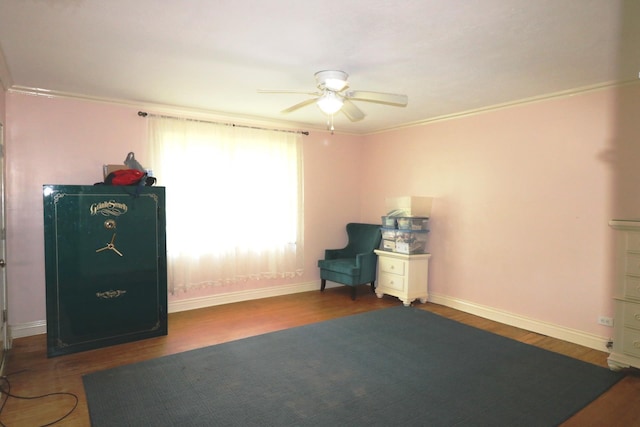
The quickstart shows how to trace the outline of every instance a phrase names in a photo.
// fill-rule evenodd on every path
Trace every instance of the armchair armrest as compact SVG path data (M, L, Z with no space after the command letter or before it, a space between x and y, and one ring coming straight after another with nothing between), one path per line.
M359 267L367 269L370 268L375 267L377 260L377 256L373 251L368 253L360 253L356 255L356 263Z
M353 258L354 256L351 252L344 250L347 248L342 248L340 249L326 249L325 251L325 255L324 259L327 260L334 259L349 258Z
M376 275L377 255L373 252L363 253L357 254L356 259L356 263L360 268L360 275L361 281L366 282L372 282L376 279Z

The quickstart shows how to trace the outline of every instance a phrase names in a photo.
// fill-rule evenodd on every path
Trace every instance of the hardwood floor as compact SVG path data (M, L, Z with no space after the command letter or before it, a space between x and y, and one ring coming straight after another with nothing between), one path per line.
M10 384L10 394L32 397L55 393L70 393L78 396L77 408L56 426L90 426L82 379L84 374L193 349L325 320L400 305L397 299L389 296L379 299L364 286L358 288L358 298L355 302L350 299L349 289L345 287L327 289L323 294L317 291L231 304L171 314L169 318L169 335L116 346L48 359L46 355L46 335L40 335L16 339L8 356L5 374ZM623 380L565 423L564 427L587 426L640 426L640 376L633 370ZM457 321L601 366L606 367L606 353L594 350L498 323L439 305L417 303L416 307L434 312ZM53 395L48 397L32 399L9 398L0 413L1 425L26 427L46 425L62 417L73 408L75 401L71 395ZM8 392L6 380L1 386Z

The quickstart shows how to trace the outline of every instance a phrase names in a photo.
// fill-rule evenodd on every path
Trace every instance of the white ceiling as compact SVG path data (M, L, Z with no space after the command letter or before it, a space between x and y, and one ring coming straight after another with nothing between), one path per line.
M637 79L640 68L640 0L631 0L239 0L0 0L0 45L7 67L2 81L13 89L38 88L62 93L166 106L292 123L299 128L326 128L326 116L313 104L285 116L280 111L307 98L304 94L257 94L257 89L315 90L314 72L328 68L347 71L351 89L407 94L410 102L406 108L356 102L368 117L353 124L342 113L335 117L336 132L366 133L570 90Z

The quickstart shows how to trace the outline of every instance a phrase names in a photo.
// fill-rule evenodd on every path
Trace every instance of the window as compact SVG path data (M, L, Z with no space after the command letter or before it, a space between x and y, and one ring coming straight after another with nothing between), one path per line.
M303 263L302 230L302 150L301 135L293 133L219 124L192 120L150 116L149 121L149 147L154 174L158 179L158 184L167 187L167 250L170 292L185 291L189 289L254 280L301 276Z

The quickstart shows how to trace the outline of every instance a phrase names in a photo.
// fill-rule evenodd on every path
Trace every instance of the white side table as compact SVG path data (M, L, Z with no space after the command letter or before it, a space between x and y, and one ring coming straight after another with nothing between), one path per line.
M410 255L393 252L378 250L373 251L378 255L377 278L376 294L379 299L385 294L391 295L398 298L403 302L404 306L410 306L415 299L419 299L421 303L426 303L428 296L428 265L431 254L414 254Z

